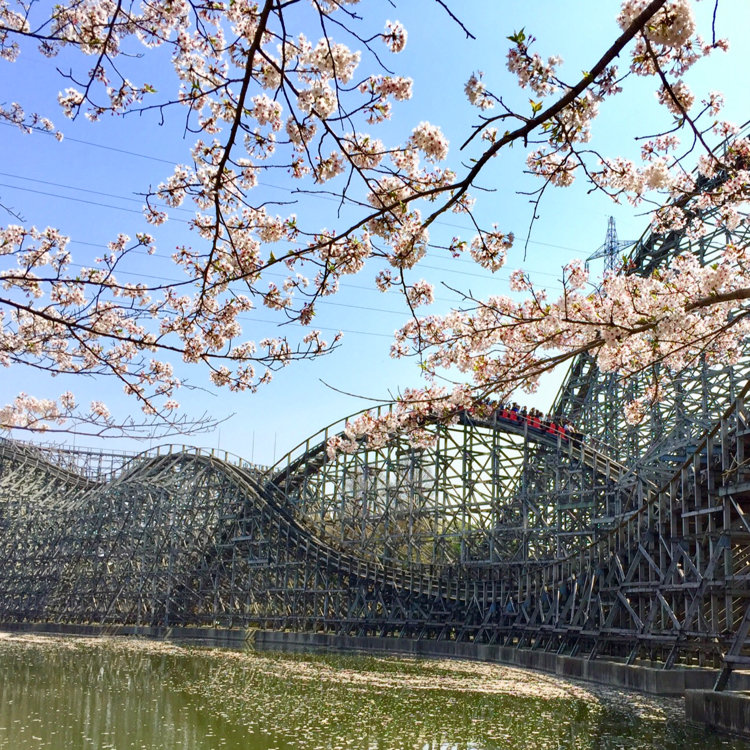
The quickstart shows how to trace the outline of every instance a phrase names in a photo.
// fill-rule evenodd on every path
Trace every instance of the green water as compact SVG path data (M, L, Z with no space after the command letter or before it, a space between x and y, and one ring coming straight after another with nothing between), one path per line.
M750 743L720 737L684 723L682 701L649 698L620 691L567 682L545 675L489 664L360 656L259 654L183 648L168 644L125 639L72 639L0 635L0 748L11 750L50 748L57 750L165 749L196 750L342 750L349 747L359 750L493 750L497 748L721 748L748 748Z

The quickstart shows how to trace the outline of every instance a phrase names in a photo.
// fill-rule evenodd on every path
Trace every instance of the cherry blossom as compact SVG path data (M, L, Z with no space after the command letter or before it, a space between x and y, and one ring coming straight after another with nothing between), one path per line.
M64 233L11 221L0 229L0 364L113 379L137 402L146 424L183 430L176 393L196 365L216 387L252 392L269 381L274 371L302 358L322 356L340 344L338 334L326 340L313 325L318 299L337 293L341 278L370 268L377 290L401 290L410 319L397 332L391 355L419 354L428 383L408 391L385 424L364 416L332 447L345 450L405 428L418 446L428 439L424 420L448 419L486 393L536 388L542 372L580 351L595 353L601 370L635 376L655 362L677 371L699 355L711 360L734 361L745 335L746 249L731 242L731 233L745 223L750 145L722 115L722 94L690 90L684 75L709 54L727 49L725 40L699 36L691 0L624 0L611 28L612 44L593 55L588 71L570 76L555 49L539 50L532 34L517 30L508 36L506 64L517 85L507 87L500 76L475 72L456 95L480 110L457 156L439 124L416 118L399 129L382 127L412 96L414 82L399 65L407 30L353 0L311 0L302 13L298 3L236 2L194 6L181 0L125 6L101 0L57 4L53 10L18 0L0 0L0 55L5 63L22 64L34 45L45 58L66 55L56 109L63 118L92 120L154 111L179 118L195 139L185 158L147 188L143 220L160 228L178 207L190 207L192 240L171 254L181 281L153 285L123 283L120 272L133 252L155 253L156 242L148 231L129 238L115 228L95 261L76 266ZM481 221L475 205L486 166L513 146L524 149L538 204L546 189L584 180L615 200L654 206L651 229L699 238L716 226L729 234L723 259L714 267L703 268L689 255L653 277L611 273L596 287L575 262L563 269L564 296L554 301L519 269L511 274L511 289L526 299L471 300L470 310L416 319L416 308L433 302L433 288L418 278L416 267L438 242L435 223L447 211L459 212L474 225L470 236L445 242L454 256L464 253L493 273L510 262L515 229ZM666 120L642 125L641 159L597 152L591 144L600 112L636 75L650 84ZM96 433L138 426L66 391L56 399L19 394L0 409L0 429L55 429L89 424ZM284 203L272 209L257 187L275 173L291 174L301 194L335 195L348 217L326 227ZM243 330L242 317L262 308L303 327L299 334L253 339ZM21 129L59 133L54 117L13 102L0 106L0 120ZM151 82L151 61L172 60L175 90L160 94ZM627 409L632 420L660 393L656 387ZM433 385L446 369L462 378L452 389Z
M473 105L483 110L489 109L494 107L494 102L488 95L482 80L484 74L480 71L471 75L466 84L464 90L469 102Z
M434 291L433 286L424 280L421 280L416 282L408 288L407 295L410 305L414 307L431 304L434 300Z
M448 154L448 142L442 133L439 127L432 125L427 122L421 122L413 131L407 142L407 145L422 152L429 161L440 161L445 159Z
M687 43L695 32L695 21L689 0L669 0L653 15L644 29L644 34L655 43L670 47L680 47ZM629 27L635 19L648 5L648 0L626 0L623 4L617 22L623 30Z
M503 234L494 224L493 231L480 233L472 240L470 254L478 264L494 272L505 264L507 252L513 245L514 237L513 233Z
M407 30L397 21L393 22L387 19L385 26L386 30L383 37L391 52L396 53L403 51L406 45L407 37Z

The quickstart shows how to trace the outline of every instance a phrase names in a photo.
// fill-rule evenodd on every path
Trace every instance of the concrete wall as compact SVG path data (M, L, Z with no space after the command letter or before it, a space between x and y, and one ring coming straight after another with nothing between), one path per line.
M685 695L686 705L686 714L689 719L706 725L712 728L750 738L750 694L737 692L718 692L698 690L688 690Z
M51 635L68 635L81 637L116 636L125 636L149 638L159 640L170 640L182 643L225 648L242 649L252 645L255 630L187 627L160 627L113 625L88 625L41 623L0 623L0 631L11 632L36 633Z
M255 647L259 650L355 650L359 651L468 659L495 662L552 673L561 677L600 683L657 695L672 696L683 696L686 689L712 689L716 676L715 669L683 668L667 670L600 660L589 661L580 657L561 656L556 653L466 642L367 637L353 637L319 633L306 633L267 631L258 631L255 636Z

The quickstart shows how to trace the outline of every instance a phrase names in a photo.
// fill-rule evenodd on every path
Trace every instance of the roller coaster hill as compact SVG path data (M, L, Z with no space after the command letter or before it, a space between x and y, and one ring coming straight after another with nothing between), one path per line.
M549 413L575 424L587 441L573 440L498 415L462 414L457 424L432 424L433 446L417 449L401 434L377 449L363 442L356 453L327 457L326 442L344 429L345 419L313 435L269 470L225 454L172 446L136 455L40 446L7 439L0 440L0 624L59 623L107 626L200 627L325 634L353 638L401 638L413 642L471 644L664 670L710 670L714 687L723 688L750 664L750 414L747 407L749 356L733 367L700 364L672 379L665 397L638 427L625 424L622 406L643 392L643 383L599 372L593 359L584 355L575 360ZM711 264L728 240L747 245L746 222L730 237L723 227L695 241L679 233L645 235L630 253L627 272L647 274L686 251Z

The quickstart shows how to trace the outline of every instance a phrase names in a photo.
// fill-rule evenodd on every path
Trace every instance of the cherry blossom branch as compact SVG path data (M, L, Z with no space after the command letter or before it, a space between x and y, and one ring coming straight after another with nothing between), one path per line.
M130 384L137 399L163 416L173 408L170 396L180 381L167 362L148 361L149 352L202 365L214 385L253 390L294 359L325 355L335 347L307 328L295 346L284 336L244 342L240 318L261 303L287 321L310 325L319 299L335 292L342 277L372 267L378 289L399 288L410 318L394 344L395 356L417 354L428 377L439 381L447 363L472 382L452 391L407 392L420 409L434 397L452 414L473 394L505 388L514 382L533 389L540 370L589 351L610 371L642 373L654 361L676 369L699 348L710 358L725 346L732 357L746 325L743 295L750 285L742 274L727 282L728 269L743 265L745 249L727 245L718 280L680 260L681 274L627 281L605 278L600 296L581 293L581 272L576 265L566 269L563 296L556 304L521 275L512 277L516 290L528 293L524 304L496 298L442 319L417 315L419 306L432 301L431 285L412 279L412 270L433 243L429 231L449 208L469 217L475 235L447 243L453 256L466 252L486 270L499 270L514 242L513 232L480 225L472 212L476 184L491 159L512 142L533 148L526 165L542 181L534 196L529 235L547 190L571 184L577 174L613 199L655 203L651 190L670 197L653 218L654 232L701 237L709 231L708 217L730 233L744 221L740 205L747 197L750 144L737 137L720 160L708 150L709 135L732 136L732 125L718 121L704 130L699 118L721 110L720 97L710 94L696 115L683 80L688 67L723 41L707 46L697 38L688 0L623 0L617 37L588 73L569 86L558 72L560 57L543 60L529 49L534 38L513 34L506 67L533 93L530 113L509 106L511 95L489 92L480 72L472 75L463 92L482 112L499 104L499 114L481 117L462 146L475 145L478 156L457 175L447 166L448 142L437 124L420 121L402 143L383 144L376 129L412 91L412 80L395 74L376 42L395 55L406 45L406 29L387 19L381 34L358 33L352 0L312 0L322 38L308 41L309 21L297 0L219 6L154 2L135 8L117 3L99 13L82 14L77 4L59 6L40 24L41 6L0 0L0 55L13 61L22 51L14 39L47 29L42 52L53 55L68 46L95 59L84 76L74 59L59 103L68 117L155 112L163 121L172 106L185 106L184 132L197 135L189 159L146 196L145 219L156 226L187 199L197 209L191 226L197 241L179 248L172 259L186 273L184 281L153 286L120 284L115 276L127 267L121 242L98 266L72 279L69 256L52 230L0 229L12 248L2 262L21 259L20 268L0 272L8 290L0 307L9 361L64 371L108 371ZM659 100L695 138L687 151L678 151L677 131L662 130L641 145L642 164L605 156L587 144L600 102L619 93L626 77L639 75L660 80ZM281 171L299 183L288 198L313 195L336 197L339 211L330 230L288 213L290 200L270 201L254 192L262 175ZM126 74L145 49L169 45L180 91L155 99L152 85L130 83ZM47 126L47 121L11 108L0 115L20 127ZM682 164L697 142L703 147L696 178ZM632 44L630 72L620 76L611 63ZM682 312L683 322L651 305L654 288L658 300ZM435 0L467 36L472 36L442 0ZM516 128L501 135L493 126L511 121ZM268 278L281 267L285 277L280 284ZM358 212L344 222L343 206Z
M504 135L485 151L476 161L463 180L453 186L456 191L448 201L426 219L425 226L429 226L455 203L466 192L490 159L509 143L521 140L525 141L530 133L562 111L593 83L596 79L640 31L647 22L658 10L664 6L667 0L651 0L644 10L638 14L631 24L588 72L558 100L538 115L529 119L525 125Z

